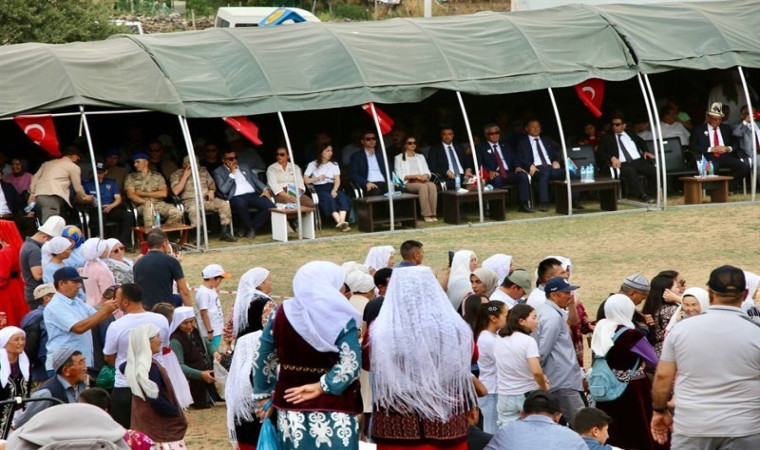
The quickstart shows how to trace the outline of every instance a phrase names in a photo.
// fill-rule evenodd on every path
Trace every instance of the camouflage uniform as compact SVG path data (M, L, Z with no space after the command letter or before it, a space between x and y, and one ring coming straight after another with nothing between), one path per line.
M194 195L194 186L192 177L187 180L184 188L179 195L188 214L191 224L197 226L197 222L196 205ZM221 198L215 197L213 200L204 200L204 207L206 211L212 211L218 213L221 225L224 226L231 224L231 211L229 203ZM202 190L202 197L206 199L209 191L216 191L216 186L212 177L205 167L199 166L199 180ZM178 184L182 177L184 169L178 169L171 174L170 181L172 187Z
M126 178L124 185L125 191L131 189L137 191L154 192L166 186L165 179L160 174L153 172L148 172L148 176L144 176L139 172L129 174ZM178 225L182 223L182 214L180 210L160 199L150 198L149 201L153 203L154 207L160 214L163 218L167 218L165 224L168 225ZM136 206L138 212L143 218L144 226L149 228L153 226L153 218L151 214L150 209L146 204L141 204Z

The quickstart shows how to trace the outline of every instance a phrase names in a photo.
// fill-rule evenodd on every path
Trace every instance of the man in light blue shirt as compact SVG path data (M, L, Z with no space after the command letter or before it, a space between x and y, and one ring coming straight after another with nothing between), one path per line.
M507 449L534 450L560 449L567 450L588 450L587 446L581 437L573 431L557 423L562 415L560 411L560 401L554 393L538 390L528 392L520 415L521 419L500 428L484 450L503 450Z
M82 352L88 367L92 367L93 361L93 344L90 330L108 318L118 307L115 300L104 300L101 308L97 311L78 298L77 294L81 286L83 278L74 267L64 267L57 270L54 275L54 286L57 291L43 313L44 321L48 336L47 353L51 355L61 348L66 347L75 349ZM56 376L50 358L46 362L46 369L50 377Z

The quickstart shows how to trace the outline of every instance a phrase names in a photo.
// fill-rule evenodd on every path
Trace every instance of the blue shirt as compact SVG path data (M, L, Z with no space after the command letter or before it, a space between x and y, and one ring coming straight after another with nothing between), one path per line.
M56 293L44 310L43 315L48 336L47 349L47 354L52 354L60 348L67 347L79 350L84 355L88 368L93 366L93 348L92 335L90 329L81 334L72 333L71 328L77 323L91 316L97 311L78 298L70 299L60 293ZM52 370L52 362L49 357L46 362L46 370Z
M48 377L45 368L46 355L47 333L44 322L43 314L44 310L44 306L38 306L38 308L30 312L23 317L20 326L29 336L30 332L37 327L39 327L38 344L39 346L37 355L28 355L31 364L30 373L32 381L45 381Z
M539 325L537 329L531 336L537 341L541 365L545 374L550 381L552 390L563 389L583 390L582 377L576 354L569 330L562 309L548 299L545 304L538 309Z
M81 246L76 248L72 249L71 253L69 257L63 261L65 266L80 268L85 265L85 261L81 253Z
M114 203L115 199L115 196L120 194L116 181L105 177L102 183L100 183L101 205L105 206ZM97 198L96 196L95 179L91 179L82 184L84 190L87 194Z
M610 445L600 444L595 438L591 437L582 437L582 438L588 447L589 450L612 450L612 447Z
M588 450L586 443L578 434L566 427L556 424L550 417L540 414L532 414L520 420L508 424L500 429L484 450L502 450L506 449L537 450L559 449L568 450Z

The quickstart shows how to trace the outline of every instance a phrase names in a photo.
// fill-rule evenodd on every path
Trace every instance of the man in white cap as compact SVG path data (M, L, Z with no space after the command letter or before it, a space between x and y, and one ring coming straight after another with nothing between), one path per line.
M639 273L635 273L626 277L617 293L625 295L637 306L646 300L650 290L650 284L646 277ZM632 321L641 332L648 335L649 327L654 321L651 315L644 315L635 309ZM597 316L596 320L599 321L607 317L604 309L606 300L601 303L597 312Z
M60 236L65 226L65 222L63 218L59 216L50 216L41 227L40 226L35 234L27 238L21 248L19 256L22 277L25 283L25 298L31 310L35 309L41 304L34 297L33 293L35 288L42 284L42 275L41 248L44 243L54 237Z
M26 332L26 337L25 352L30 360L30 376L33 383L33 387L49 378L46 372L45 366L47 355L46 347L47 339L47 333L44 321L44 309L56 293L53 283L46 283L41 285L34 289L33 295L35 300L41 303L37 309L31 311L24 316L21 322L20 327Z
M691 150L697 154L702 155L713 165L715 173L724 168L729 169L734 179L730 182L731 190L735 190L741 185L741 181L749 172L749 163L740 159L743 154L736 144L732 142L733 134L730 126L722 123L724 118L723 105L719 102L713 102L706 114L706 122L694 128L691 136L690 145Z

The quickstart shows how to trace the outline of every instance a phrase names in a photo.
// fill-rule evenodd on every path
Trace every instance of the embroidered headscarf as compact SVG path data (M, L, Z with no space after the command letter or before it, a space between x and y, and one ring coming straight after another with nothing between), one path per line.
M634 325L632 320L635 310L635 306L632 300L628 296L621 294L614 294L605 301L604 310L606 318L599 321L596 326L592 337L591 348L596 355L601 356L605 356L609 350L615 344L612 340L618 326L621 325L634 330Z
M131 389L133 395L145 400L145 396L152 399L158 398L159 389L156 383L149 379L149 372L152 364L153 352L151 351L150 340L155 336L159 334L159 330L154 324L147 324L132 329L129 334L129 342L127 354L127 362L125 371L125 375L128 385Z
M392 246L376 246L370 248L364 263L364 265L368 268L376 270L387 267L391 257L395 251Z
M495 254L483 261L482 266L491 270L496 274L498 279L497 286L501 285L506 277L510 274L510 270L513 260L512 256L504 254Z
M269 296L257 288L264 282L270 274L268 270L260 267L256 267L249 270L241 276L238 287L235 301L233 309L233 328L235 336L239 335L248 325L248 311L251 301L258 295L269 298Z
M21 334L25 336L25 332L20 328L13 326L8 326L0 330L0 388L4 388L7 384L11 373L11 364L9 360L8 353L5 347L12 337L17 334ZM22 351L18 358L19 368L25 380L29 380L29 360L26 354Z

